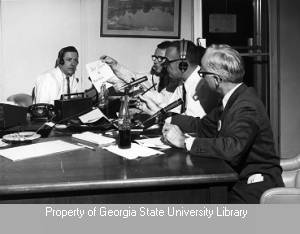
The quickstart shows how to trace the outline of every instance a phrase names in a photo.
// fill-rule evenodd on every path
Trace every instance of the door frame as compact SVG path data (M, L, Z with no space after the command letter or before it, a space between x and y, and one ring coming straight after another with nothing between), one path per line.
M277 152L279 153L281 152L280 143L280 78L279 73L280 75L279 56L280 47L279 40L279 7L278 0L268 0L269 14L269 51L270 73L270 82L269 86L270 94L270 120L272 125L275 143Z
M270 95L269 99L270 111L270 121L272 126L275 144L276 149L279 154L281 152L280 143L280 80L279 73L280 75L279 56L280 47L279 40L279 7L278 0L268 0L269 18L269 60L270 78L269 89ZM193 27L192 26L193 32L192 38L196 44L198 38L203 38L202 15L202 0L193 0L193 9L194 9L192 17Z

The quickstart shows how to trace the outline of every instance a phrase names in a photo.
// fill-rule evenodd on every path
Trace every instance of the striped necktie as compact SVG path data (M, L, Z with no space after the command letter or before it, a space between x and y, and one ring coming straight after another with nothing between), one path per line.
M180 112L181 114L186 112L186 90L184 84L182 84L182 94L183 104L181 106L181 111Z

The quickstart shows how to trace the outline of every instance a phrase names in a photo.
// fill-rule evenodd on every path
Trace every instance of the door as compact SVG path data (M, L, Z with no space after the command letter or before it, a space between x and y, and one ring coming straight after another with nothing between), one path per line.
M269 57L268 12L268 0L202 0L202 8L203 36L206 40L206 45L215 44L228 44L240 52L244 58L246 74L245 72L244 83L255 88L259 96L265 105L270 116L270 94L269 85L270 81L269 68Z

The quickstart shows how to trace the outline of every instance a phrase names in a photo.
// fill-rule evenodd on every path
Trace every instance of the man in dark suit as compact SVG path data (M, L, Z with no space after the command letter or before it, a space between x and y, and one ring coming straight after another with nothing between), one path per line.
M244 68L242 58L238 52L226 45L212 45L206 51L202 59L202 69L198 72L208 83L210 88L220 93L223 98L219 106L211 111L208 115L201 119L188 116L177 115L172 117L170 125L166 123L163 129L163 134L165 141L176 147L185 148L192 154L201 157L212 157L224 159L231 165L239 175L239 179L230 190L229 197L229 203L258 203L261 196L264 191L270 188L283 186L281 175L282 170L279 164L280 160L275 150L271 126L263 104L257 96L253 88L250 88L243 84ZM182 133L184 132L190 133L194 132L198 135L193 138Z

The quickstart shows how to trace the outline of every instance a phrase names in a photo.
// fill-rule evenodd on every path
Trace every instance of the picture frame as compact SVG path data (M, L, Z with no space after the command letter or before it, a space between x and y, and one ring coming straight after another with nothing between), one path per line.
M101 5L101 20L100 37L130 37L153 38L180 38L181 8L181 0L141 0L137 1L133 0L102 0Z

